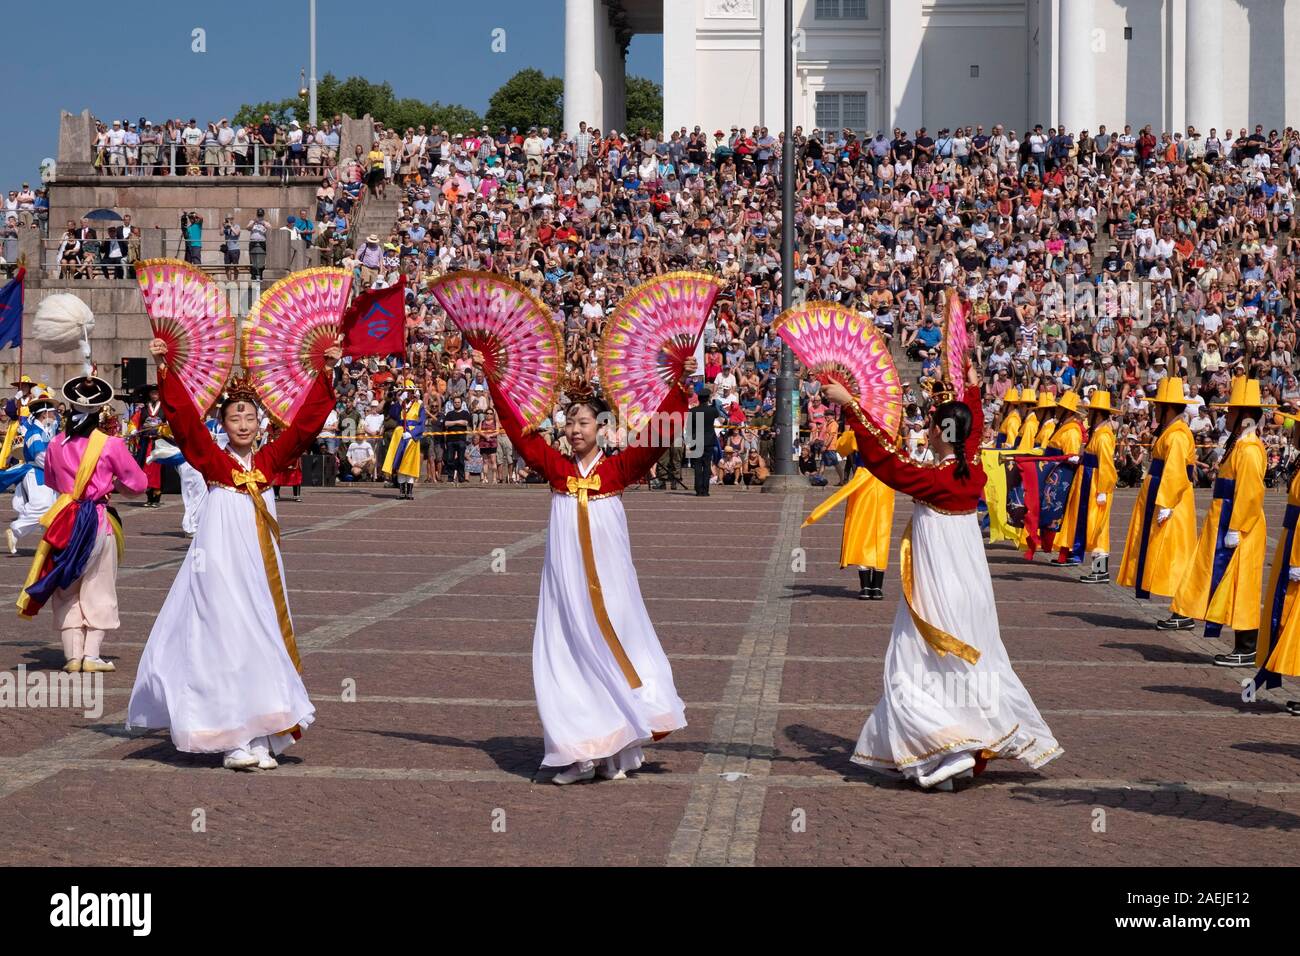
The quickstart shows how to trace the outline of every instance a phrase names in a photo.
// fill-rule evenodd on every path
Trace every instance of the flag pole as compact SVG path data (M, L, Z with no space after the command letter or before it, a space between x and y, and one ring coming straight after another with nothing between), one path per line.
M19 322L20 329L19 338L19 381L22 378L24 362L23 357L23 339L24 339L22 327L23 319L22 310L20 307ZM24 254L18 258L18 268L16 277L19 283L21 291L25 293L24 285L25 275L25 267L26 255ZM25 294L22 297L25 305Z

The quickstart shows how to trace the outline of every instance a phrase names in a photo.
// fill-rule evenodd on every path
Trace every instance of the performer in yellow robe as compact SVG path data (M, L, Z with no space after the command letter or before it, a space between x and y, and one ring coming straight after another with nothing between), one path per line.
M1183 414L1187 403L1182 378L1170 376L1160 381L1156 397L1147 400L1153 405L1157 430L1147 474L1142 483L1130 523L1117 582L1123 587L1134 587L1137 598L1148 599L1152 593L1172 597L1181 582L1194 551L1196 535L1196 517L1192 483L1195 461L1195 441ZM1160 624L1161 628L1184 629L1195 627L1193 619L1175 615Z
M852 429L845 428L836 441L835 450L847 460L853 458L859 462L851 478L813 510L802 525L806 527L816 522L842 501L846 502L841 549L840 568L857 565L860 585L859 598L866 600L883 600L883 584L884 572L888 565L895 498L895 491L871 474L856 457L856 439Z
M1020 402L1027 410L1020 428L1019 439L1015 445L1015 450L1020 453L1031 453L1035 447L1040 420L1034 409L1037 402L1037 396L1035 390L1031 388L1021 390Z
M1264 480L1268 455L1255 429L1264 409L1257 380L1239 376L1233 381L1229 401L1220 407L1228 408L1229 443L1214 484L1213 497L1197 541L1196 552L1174 596L1171 609L1174 614L1206 621L1206 637L1218 637L1224 624L1234 630L1234 651L1213 656L1216 666L1249 667L1255 664L1267 533L1264 511Z
M1080 564L1087 552L1093 556L1091 571L1079 579L1085 583L1104 583L1109 581L1108 558L1110 547L1110 516L1112 504L1111 496L1117 483L1117 474L1114 462L1115 432L1110 420L1112 413L1109 391L1098 388L1093 391L1084 407L1089 415L1088 441L1073 482L1061 528L1057 535L1060 546L1059 563Z
M1072 390L1064 392L1056 406L1056 419L1051 423L1055 428L1043 440L1045 456L1065 456L1072 464L1079 465L1084 442L1084 435L1078 393ZM1050 553L1057 539L1067 540L1062 534L1068 514L1068 507L1062 517L1062 528L1056 532L1042 531L1042 551ZM1064 564L1071 562L1057 558L1053 563Z
M402 404L401 425L392 434L387 450L382 471L397 482L402 500L414 500L414 482L419 479L421 456L420 447L426 421L426 414L414 383L407 379L399 395Z
M1042 450L1047 447L1057 426L1056 413L1055 415L1056 402L1050 393L1043 392L1039 395L1037 409L1040 425L1036 435L1034 448Z
M0 470L8 468L15 451L21 452L23 444L21 438L22 424L29 416L29 404L36 400L50 397L49 387L42 383L38 383L25 374L10 386L18 389L11 406L12 416L0 449Z
M1300 547L1300 535L1296 534L1297 520L1300 516L1300 471L1298 469L1289 486L1282 532L1279 536L1268 584L1264 592L1264 606L1262 618L1262 639L1258 644L1255 663L1259 670L1253 681L1256 689L1280 687L1282 676L1300 677ZM1300 416L1290 413L1277 412L1277 416L1289 430L1292 444L1300 448ZM1300 716L1300 700L1286 702L1286 706L1291 715Z
M1020 393L1017 388L1011 387L1004 394L1002 401L1003 412L995 442L995 449L1014 448L1021 428L1021 418L1018 406L1021 400Z

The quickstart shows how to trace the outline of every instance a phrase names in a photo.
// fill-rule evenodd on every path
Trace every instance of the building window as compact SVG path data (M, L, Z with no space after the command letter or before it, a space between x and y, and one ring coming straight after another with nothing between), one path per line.
M815 15L816 19L867 19L867 0L816 0Z
M867 128L867 93L833 92L818 92L816 98L816 125L828 137L839 132L846 127L861 136L866 134Z
M1124 40L1131 40L1133 36L1133 28L1125 26L1123 33Z
M980 69L979 65L970 65L970 78L978 78L980 74Z

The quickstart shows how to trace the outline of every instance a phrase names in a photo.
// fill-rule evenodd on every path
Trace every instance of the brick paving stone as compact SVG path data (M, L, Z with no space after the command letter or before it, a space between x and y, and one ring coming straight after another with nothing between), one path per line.
M553 788L539 772L541 729L532 700L531 644L549 501L544 488L420 487L414 504L376 487L305 489L306 501L280 505L287 581L317 721L274 774L235 774L219 769L217 757L177 754L162 733L125 733L120 721L144 642L186 548L175 501L156 512L125 504L128 544L120 585L123 626L106 645L120 670L104 677L104 714L96 720L69 709L0 709L0 831L23 835L0 850L0 863L367 865L417 863L1066 864L1248 864L1268 856L1300 830L1300 726L1276 702L1299 695L1294 684L1251 705L1240 700L1240 672L1209 667L1208 655L1225 643L1150 627L1168 605L1137 600L1114 586L1081 586L1077 571L1028 562L1005 544L987 549L1007 652L1067 752L1041 772L997 761L982 778L952 794L922 793L849 764L847 756L877 696L898 593L897 566L889 568L885 602L858 602L855 573L838 569L839 516L800 531L798 522L824 492L806 490L800 499L719 489L709 500L633 489L624 500L641 587L688 707L688 727L648 750L648 767L625 783ZM56 668L62 660L47 616L29 622L0 618L0 670ZM31 547L18 557L0 556L0 588L17 595ZM1111 533L1118 551L1134 497L1122 489ZM1266 504L1274 538L1284 500L1271 492ZM505 574L486 565L497 548L510 549ZM902 532L912 504L900 497L893 530ZM207 811L207 833L191 832L191 812ZM356 679L357 702L341 700L344 678ZM505 811L505 833L492 831L493 811ZM807 832L793 832L794 810L802 810Z

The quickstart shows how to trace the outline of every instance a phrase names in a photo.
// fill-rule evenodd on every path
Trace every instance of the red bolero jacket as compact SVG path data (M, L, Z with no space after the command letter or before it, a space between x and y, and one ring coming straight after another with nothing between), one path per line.
M232 454L218 446L199 416L190 397L178 377L159 369L159 388L164 414L173 432L175 441L189 464L200 472L207 481L236 488L233 475L245 469ZM262 472L265 480L259 483L259 491L269 487L274 475L290 468L297 468L301 457L316 439L336 401L329 374L317 375L294 422L275 439L257 450L253 456L253 468Z
M858 451L869 471L887 485L941 512L956 513L970 513L975 511L984 489L985 475L980 463L980 438L983 432L983 414L981 394L978 387L970 386L962 399L972 413L972 425L966 448L970 472L964 480L954 476L956 461L937 464L918 462L907 456L897 441L872 422L860 418L851 410L845 418L856 434Z
M568 479L581 477L576 460L557 451L537 432L525 433L525 426L512 412L510 404L504 401L496 383L489 377L489 390L501 424L515 448L532 468L543 475L556 493L569 494ZM667 446L661 441L643 444L629 441L628 446L617 454L603 458L589 477L600 476L600 489L588 496L596 498L619 494L627 487L641 481L663 454ZM673 415L675 424L671 434L675 436L685 424L685 417L688 409L686 397L680 388L673 387L659 409L659 415ZM667 436L667 428L660 431Z

